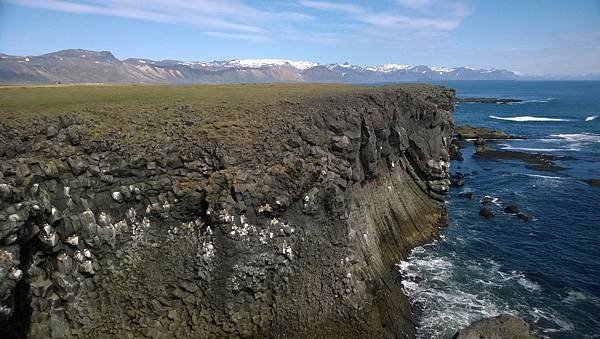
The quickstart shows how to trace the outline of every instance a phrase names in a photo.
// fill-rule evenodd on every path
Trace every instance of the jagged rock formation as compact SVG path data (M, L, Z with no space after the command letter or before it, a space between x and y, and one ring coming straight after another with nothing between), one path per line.
M165 133L144 144L135 143L135 130L129 135L94 136L92 121L73 115L4 120L0 126L0 324L4 336L37 338L144 337L148 338L254 336L285 337L414 337L414 321L407 298L401 292L394 267L412 247L428 241L445 221L442 199L449 186L447 149L453 124L454 92L440 87L390 88L310 98L266 107L273 120L252 131L253 139L233 142L213 136L191 136L191 125L203 121L183 106L179 121L165 127Z

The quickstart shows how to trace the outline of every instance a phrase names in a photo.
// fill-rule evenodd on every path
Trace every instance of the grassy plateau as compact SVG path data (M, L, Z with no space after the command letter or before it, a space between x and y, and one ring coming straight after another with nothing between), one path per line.
M275 127L277 121L282 122L285 114L295 114L293 108L298 101L324 96L374 91L381 88L375 87L340 84L238 84L216 85L130 85L50 85L28 86L0 86L0 122L20 129L43 129L44 120L67 114L75 116L86 123L91 139L101 139L110 135L131 143L142 143L154 140L158 135L161 139L183 131L192 138L229 140L234 142L255 139L256 134ZM425 88L425 86L405 84L399 87Z

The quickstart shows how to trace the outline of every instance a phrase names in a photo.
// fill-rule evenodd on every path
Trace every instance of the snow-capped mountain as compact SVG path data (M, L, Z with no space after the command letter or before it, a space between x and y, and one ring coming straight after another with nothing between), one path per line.
M119 60L109 52L100 52L77 49L60 51L38 56L11 56L0 53L0 83L47 83L51 82L80 83L96 82L117 83L145 82L150 83L204 83L267 82L328 82L367 83L413 81L458 80L496 80L519 79L517 73L508 70L486 69L475 69L467 67L430 67L423 65L411 65L391 63L377 66L363 67L347 63L325 64L309 61L302 61L283 59L238 59L218 61L189 61L167 60L157 61L141 58L134 58Z

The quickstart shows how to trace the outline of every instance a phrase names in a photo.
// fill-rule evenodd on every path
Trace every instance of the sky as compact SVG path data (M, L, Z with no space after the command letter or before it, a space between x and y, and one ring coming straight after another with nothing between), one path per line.
M363 67L392 63L416 65L510 69L525 74L581 75L600 72L600 0L326 0L60 0L0 0L0 53L15 55L38 55L63 49L78 48L110 51L120 59L135 57L162 60L206 61L245 58L277 58L332 63L349 62Z

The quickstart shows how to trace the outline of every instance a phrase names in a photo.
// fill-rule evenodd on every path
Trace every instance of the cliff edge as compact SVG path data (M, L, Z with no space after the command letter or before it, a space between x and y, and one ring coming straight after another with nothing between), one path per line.
M139 96L140 110L111 102L111 106L80 109L78 113L45 112L42 104L21 114L6 112L0 114L0 326L11 337L51 338L90 337L375 337L414 338L414 319L407 299L402 293L394 265L404 258L409 250L431 239L445 221L443 198L448 188L449 144L453 123L454 91L442 87L414 85L373 88L341 86L307 92L309 85L286 86L243 86L238 94L228 93L227 87L193 86L194 100L217 87L224 99L188 103L182 96L169 104L152 104L153 97ZM262 94L278 91L285 94L272 100L259 100Z

